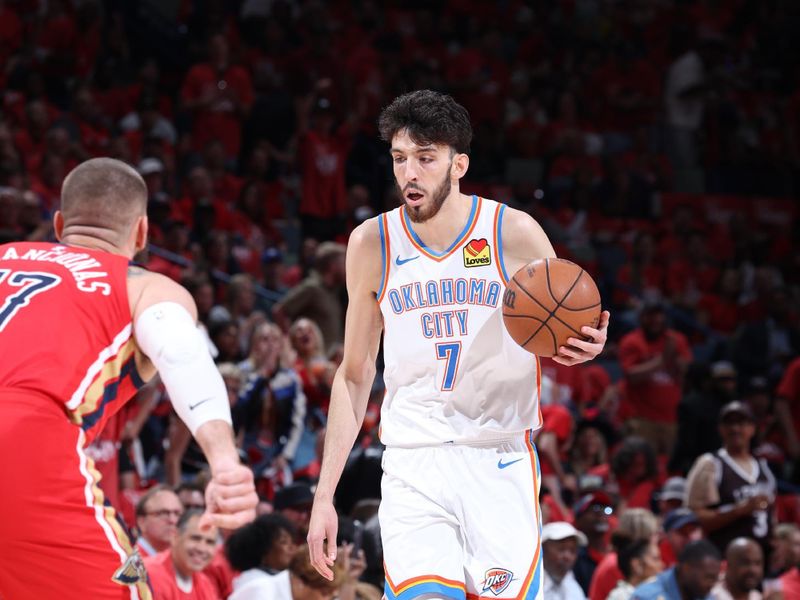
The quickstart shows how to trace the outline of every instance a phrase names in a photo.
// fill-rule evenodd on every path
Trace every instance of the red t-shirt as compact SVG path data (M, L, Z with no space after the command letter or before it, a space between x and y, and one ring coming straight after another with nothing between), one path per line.
M609 594L620 580L624 579L622 572L618 569L617 552L610 552L604 556L595 569L591 581L589 592L589 600L605 600Z
M350 146L350 139L343 128L337 135L328 135L315 131L308 131L301 139L300 150L303 187L300 209L301 214L322 219L329 219L344 215L346 208L345 165Z
M209 578L202 573L194 573L192 579L192 591L188 593L184 592L178 588L171 554L169 550L144 559L144 563L147 570L154 598L161 600L218 600L217 591Z
M632 416L665 423L675 423L677 406L681 397L681 382L674 379L664 368L650 375L648 379L640 383L625 382L626 390L626 398L632 412ZM619 347L619 358L623 371L627 374L632 368L653 358L663 352L667 336L674 339L677 355L690 361L692 356L687 339L683 334L673 330L667 330L665 334L652 341L646 339L641 329L636 329L622 338Z
M241 139L241 120L235 111L233 101L222 99L208 107L195 110L193 117L193 141L195 149L202 150L207 143L219 139L224 146L228 157L238 157ZM181 96L184 101L198 99L213 89L223 86L237 96L240 104L247 108L252 105L254 98L250 76L244 68L237 66L231 66L219 73L212 65L204 63L193 66L188 72L181 91Z
M800 568L795 567L780 577L781 589L783 593L783 598L789 599L792 598L800 598Z
M776 396L787 400L791 411L795 430L800 436L800 358L796 358L788 366L780 382L776 391Z

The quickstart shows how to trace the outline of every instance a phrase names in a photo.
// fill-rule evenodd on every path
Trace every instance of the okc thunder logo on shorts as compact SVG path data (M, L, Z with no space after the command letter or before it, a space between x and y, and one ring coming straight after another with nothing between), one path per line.
M496 596L503 592L510 584L513 579L513 573L507 569L499 568L493 568L486 571L482 592L490 591Z

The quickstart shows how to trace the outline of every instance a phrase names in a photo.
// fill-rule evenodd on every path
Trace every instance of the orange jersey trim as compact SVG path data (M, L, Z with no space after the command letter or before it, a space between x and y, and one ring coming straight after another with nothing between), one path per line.
M378 304L384 297L386 292L388 281L391 262L391 253L387 214L385 213L381 215L379 222L379 230L383 259L383 269L381 282L376 295Z
M493 252L497 270L499 275L505 286L508 286L509 280L507 276L503 262L502 239L502 221L505 205L498 203L495 211L493 231L494 231L494 247Z
M399 584L395 585L389 576L388 569L384 563L384 569L388 585L394 595L397 596L414 586L426 583L435 583L459 590L465 591L465 586L464 582L446 579L435 575L424 575L415 577L404 581Z

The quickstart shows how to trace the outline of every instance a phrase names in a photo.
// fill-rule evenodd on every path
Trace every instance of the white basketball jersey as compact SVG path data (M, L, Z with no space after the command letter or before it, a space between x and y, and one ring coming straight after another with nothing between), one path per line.
M377 298L383 315L386 395L381 410L381 441L388 446L409 447L457 443L483 442L508 438L526 430L540 428L542 421L539 405L540 371L537 358L518 346L507 333L502 321L502 301L508 277L503 264L501 239L504 205L474 196L467 225L446 252L437 253L427 248L413 230L413 224L402 207L381 215L379 223L383 254L383 277Z

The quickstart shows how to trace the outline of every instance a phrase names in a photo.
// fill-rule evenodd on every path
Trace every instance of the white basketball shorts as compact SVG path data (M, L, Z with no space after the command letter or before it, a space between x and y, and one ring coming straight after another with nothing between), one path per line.
M387 448L383 457L382 499L379 512L386 576L385 597L389 600L410 600L421 596L471 600L478 598L536 600L543 599L543 571L540 544L541 518L539 506L540 470L535 448L529 432L514 439L485 446L457 445L417 448Z

